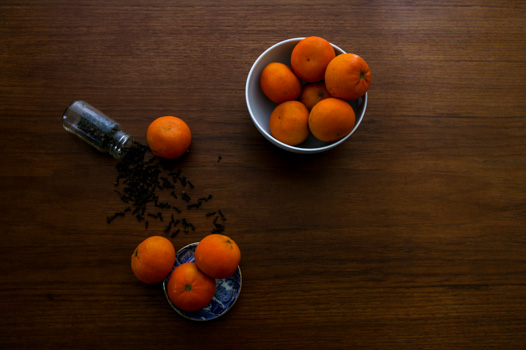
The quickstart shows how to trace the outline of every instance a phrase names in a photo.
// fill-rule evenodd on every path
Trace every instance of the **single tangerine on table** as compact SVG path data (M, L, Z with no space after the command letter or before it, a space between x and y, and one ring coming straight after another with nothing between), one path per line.
M209 276L213 278L221 279L229 277L234 274L238 267L241 257L240 249L234 241L227 236L219 234L210 234L202 239L198 244L194 253L195 261L199 269Z
M167 293L169 298L176 307L188 312L200 310L205 307L211 302L216 291L216 284L215 280L201 271L194 262L187 262L176 267L172 272L167 283Z
M325 74L325 82L327 89L332 96L338 98L343 99L348 101L357 99L363 96L368 90L371 83L371 73L368 65L363 58L355 54L349 53L336 56L328 65Z
M309 112L307 108L304 104L298 101L287 101L276 106L270 116L269 127L272 136L278 140L288 145L294 146L302 143L308 138L309 134L308 120Z
M316 104L323 99L331 97L323 81L319 82L305 84L299 99L307 108L310 111L314 106Z
M309 115L309 128L313 135L319 140L325 142L334 142L351 132L355 124L355 114L353 109L348 102L335 98L331 97L321 101L314 106Z
M260 76L260 86L264 94L272 101L277 104L290 100L294 100L298 98L302 89L301 81L287 65L277 62L271 62L263 70Z
M180 118L173 116L164 116L156 119L150 124L147 130L146 137L148 145L154 155L164 158L173 159L180 157L187 151L191 143L191 131L187 124Z
M131 257L131 268L135 276L142 282L149 284L153 284L158 283L165 279L170 272L175 262L176 254L174 246L167 238L160 236L151 236L142 241L135 249Z
M330 61L336 56L335 51L330 42L320 37L314 36L303 38L294 48L291 54L291 65L294 72L298 77L306 82L317 82L323 80L326 68Z

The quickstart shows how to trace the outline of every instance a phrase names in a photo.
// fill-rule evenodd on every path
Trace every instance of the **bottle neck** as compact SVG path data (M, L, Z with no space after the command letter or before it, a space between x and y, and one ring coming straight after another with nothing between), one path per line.
M118 159L122 158L133 144L134 140L133 136L124 131L119 129L113 135L110 145L109 149L109 153L114 157Z

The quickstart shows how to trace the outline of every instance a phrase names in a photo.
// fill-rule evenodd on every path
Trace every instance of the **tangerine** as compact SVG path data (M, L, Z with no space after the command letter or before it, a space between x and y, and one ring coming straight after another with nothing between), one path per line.
M319 82L306 84L303 88L302 92L299 99L307 108L310 111L315 104L322 100L326 98L331 97L323 81Z
M291 55L291 65L294 72L298 77L306 82L317 82L323 80L327 66L332 59L336 56L335 51L330 42L320 37L314 36L303 38L294 48Z
M260 76L260 86L264 94L272 101L277 104L290 100L294 100L298 98L301 92L302 86L300 80L294 73L290 67L282 63L276 62L271 62L263 70Z
M220 234L210 234L202 239L198 244L194 253L195 261L199 269L209 276L213 278L221 279L229 277L235 273L239 264L241 257L240 249L234 241L227 236Z
M153 284L163 281L170 272L175 262L176 256L175 249L171 241L164 237L160 236L151 236L142 241L135 249L131 256L131 269L139 281L149 284Z
M166 289L169 298L176 307L188 312L200 310L208 305L212 300L216 290L216 283L214 279L204 274L197 266L194 262L187 262L176 267L172 272L168 280Z
M355 114L353 109L348 102L336 98L330 97L319 102L313 107L309 115L309 128L313 135L319 140L325 142L333 142L343 137L353 130L355 123Z
M146 137L148 145L153 154L159 157L173 159L180 157L187 151L191 143L191 131L187 124L180 118L173 116L164 116L156 119L150 124L147 130Z
M337 56L329 63L325 72L325 82L327 89L332 96L349 101L357 99L361 97L368 91L371 81L371 73L368 65L363 58L355 54L349 53L345 53Z
M275 107L270 117L269 124L270 131L273 137L282 142L288 145L295 146L305 141L309 135L308 119L309 113L308 109L303 103L294 100L284 102Z

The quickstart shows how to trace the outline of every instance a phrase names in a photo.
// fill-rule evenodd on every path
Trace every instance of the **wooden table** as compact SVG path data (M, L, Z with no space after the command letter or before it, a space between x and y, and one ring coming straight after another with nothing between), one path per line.
M285 349L447 349L466 348L520 349L526 342L526 5L518 1L308 1L270 1L4 0L0 5L0 114L1 184L0 348L68 348ZM241 246L243 285L239 300L225 316L204 324L185 320L169 307L160 285L145 285L136 280L130 269L130 255L138 243L149 236L162 233L162 224L153 220L148 229L129 215L107 224L106 217L124 207L114 188L117 160L92 148L61 128L61 116L65 107L76 98L86 100L122 124L142 144L150 121L162 115L176 115L187 121L194 135L189 154L174 164L195 186L194 193L213 194L213 199L191 214L197 230L179 234L171 240L177 249L210 234L212 223L203 213L219 209L226 215L225 232ZM306 156L288 153L269 143L252 124L245 102L245 80L253 62L266 48L285 39L316 34L365 59L371 67L372 79L366 115L358 131L346 142L330 152Z

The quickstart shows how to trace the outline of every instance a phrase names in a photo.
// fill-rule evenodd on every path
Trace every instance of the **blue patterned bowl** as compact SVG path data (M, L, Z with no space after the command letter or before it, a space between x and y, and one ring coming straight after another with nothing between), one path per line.
M163 289L169 305L180 315L188 319L196 321L207 321L215 319L223 315L234 305L238 298L241 290L242 282L241 270L238 265L236 272L231 276L225 279L216 279L216 292L212 300L209 305L202 309L197 311L189 312L182 310L173 304L169 298L166 287L170 275L167 276L163 282ZM172 270L176 267L184 263L191 262L195 262L194 253L196 247L199 242L195 242L184 247L179 250L176 255L176 261Z

